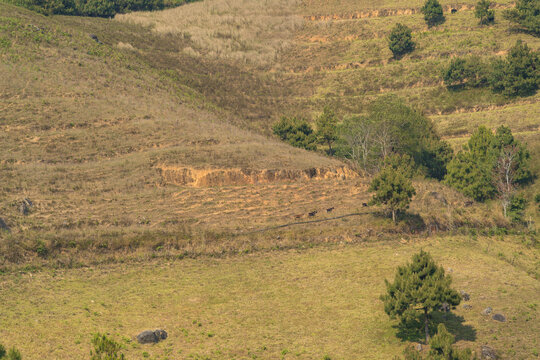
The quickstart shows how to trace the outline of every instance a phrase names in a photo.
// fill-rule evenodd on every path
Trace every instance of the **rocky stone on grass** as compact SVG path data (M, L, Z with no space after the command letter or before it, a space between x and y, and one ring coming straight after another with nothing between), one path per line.
M161 329L156 329L158 330L147 330L142 332L138 335L137 336L137 340L140 344L144 344L157 343L162 340L166 339L168 335L166 331Z
M470 295L466 292L462 290L461 289L460 293L463 300L464 301L469 301L470 299Z
M419 352L421 352L423 349L422 344L418 343L415 345L415 349Z
M492 317L493 320L501 322L506 322L506 319L504 315L500 314L496 313L498 314L494 314Z
M463 309L467 310L471 310L472 309L472 305L466 304L464 304L463 307Z
M492 313L493 309L490 307L485 308L482 312L482 315L488 315Z
M10 228L9 227L1 217L0 220L0 231L5 231L10 232Z
M496 360L499 358L498 357L494 349L487 345L483 345L482 347L481 345L481 359L488 360Z

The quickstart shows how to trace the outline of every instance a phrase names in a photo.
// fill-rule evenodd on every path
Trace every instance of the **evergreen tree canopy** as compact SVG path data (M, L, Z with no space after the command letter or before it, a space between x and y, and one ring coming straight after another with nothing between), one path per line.
M167 7L174 7L193 0L6 0L9 2L46 14L55 14L100 17L111 17L118 13L124 13L132 11L144 11L161 10Z
M272 129L275 135L277 135L282 140L296 147L304 148L308 150L316 150L316 137L310 124L304 119L294 117L290 118L282 117L282 119L273 125Z
M489 9L491 4L489 0L480 0L477 4L475 8L475 16L479 19L480 23L480 24L485 25L493 23L495 18L495 13L493 9Z
M540 85L540 56L538 51L532 51L525 43L518 41L510 50L507 56L506 60L498 60L494 62L490 81L493 91L502 93L507 96L526 96L534 94Z
M494 184L493 178L494 168L503 149L509 146L516 146L517 150L516 163L516 167L514 179L515 183L521 185L528 183L532 178L532 174L528 166L528 162L530 155L526 147L514 138L509 128L503 125L497 129L495 134L484 126L480 126L471 136L463 151L459 152L455 158L449 163L447 168L448 172L445 179L446 183L452 186L467 196L474 198L477 201L484 201L492 198L497 194L497 190Z
M333 154L332 145L338 138L337 123L337 118L334 112L329 107L325 107L322 114L317 118L316 123L317 130L316 135L317 139L320 143L327 144L329 148L329 154L332 155Z
M446 20L443 14L443 9L438 0L426 0L425 5L421 8L421 12L424 14L424 18L429 27L441 24Z
M416 45L412 39L412 32L410 28L398 22L392 29L388 39L389 43L389 47L393 54L394 58L399 58L405 54L413 51Z
M431 314L442 306L443 302L455 307L461 300L459 293L450 287L452 281L450 276L445 275L444 269L436 264L430 254L422 250L413 256L411 263L398 267L393 283L391 283L385 280L387 293L380 298L384 303L384 311L392 318L398 318L403 321L417 318L418 312L422 312L424 316L426 343L429 341L429 333L428 326Z
M518 24L526 30L536 34L540 34L540 2L537 0L518 0L514 9L507 10L504 14L506 18Z
M412 198L416 193L411 181L412 171L410 165L410 158L406 158L399 155L393 155L388 158L382 169L372 181L369 191L376 192L369 203L376 205L384 205L392 214L392 218L395 223L396 220L396 214L407 209Z

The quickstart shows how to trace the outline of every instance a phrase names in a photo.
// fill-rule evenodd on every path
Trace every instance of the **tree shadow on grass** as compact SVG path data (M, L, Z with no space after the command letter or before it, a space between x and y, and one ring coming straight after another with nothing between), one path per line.
M465 320L462 316L457 315L450 312L446 313L434 312L429 326L430 337L436 334L438 324L443 323L449 332L454 335L456 341L464 340L469 341L476 341L476 331L472 326L463 324ZM419 316L415 319L411 319L405 322L401 322L394 326L397 330L396 336L402 341L415 342L424 342L425 338L423 316Z

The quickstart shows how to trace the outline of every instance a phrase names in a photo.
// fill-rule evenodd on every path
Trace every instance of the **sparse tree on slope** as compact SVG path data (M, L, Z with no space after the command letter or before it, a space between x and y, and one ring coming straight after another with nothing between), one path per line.
M412 33L411 29L401 23L397 23L393 28L389 36L389 47L393 54L394 58L398 59L405 54L413 51L416 45L412 39Z
M329 107L325 107L322 114L317 118L316 125L317 128L316 135L317 138L320 143L327 144L329 148L329 155L333 155L332 144L338 139L337 126L337 118L334 112Z
M461 300L459 293L450 287L452 281L450 276L445 275L444 269L436 264L430 254L422 250L417 254L412 257L412 262L404 266L398 267L393 284L385 280L387 293L380 298L384 303L384 309L387 314L393 318L399 318L402 322L411 319L416 319L419 311L423 313L426 344L429 342L429 325L432 313L441 307L444 302L454 307L459 304Z
M421 8L421 12L424 14L424 18L429 27L441 24L446 20L443 13L443 9L438 0L426 0L425 5Z
M480 0L477 4L475 8L475 16L480 20L480 24L485 25L487 25L493 23L495 18L495 13L493 9L489 9L491 4L489 0Z
M396 216L398 212L403 211L408 208L412 198L416 193L411 181L412 171L411 167L404 165L406 161L397 159L401 155L393 155L386 161L382 169L372 181L369 190L375 193L370 202L372 205L384 205L391 212L393 222L396 223Z

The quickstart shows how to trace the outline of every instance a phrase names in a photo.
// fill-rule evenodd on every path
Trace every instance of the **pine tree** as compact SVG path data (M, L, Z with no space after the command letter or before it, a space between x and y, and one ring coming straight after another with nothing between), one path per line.
M384 304L384 310L391 318L398 318L403 321L417 317L420 310L423 313L426 344L429 342L429 324L432 313L441 307L444 302L454 307L459 304L461 300L459 293L450 287L451 283L451 277L446 275L443 268L436 265L429 253L422 251L412 257L412 262L404 266L398 267L393 284L386 280L387 294L380 297Z
M424 18L429 27L431 27L442 23L446 20L443 14L443 9L438 0L426 0L425 5L421 8L421 12L424 14Z
M480 24L485 25L487 25L493 23L495 18L495 14L494 10L490 9L491 4L489 0L480 0L477 4L475 8L475 14L476 18L480 19Z
M389 41L389 47L393 54L394 58L398 59L405 54L413 51L416 45L412 39L412 32L410 28L398 22L391 31L388 41Z
M327 144L329 148L329 155L333 154L332 144L338 139L337 126L337 118L334 112L329 107L325 107L322 114L317 118L316 125L317 129L316 136L319 142L322 143Z
M515 8L507 10L504 14L504 17L511 21L516 23L526 30L536 34L540 34L540 2L537 0L518 0L516 4Z
M397 212L407 209L412 198L416 193L411 181L412 171L409 166L403 166L404 162L400 160L387 159L382 169L376 177L372 180L369 191L376 192L369 203L375 205L385 205L392 214L392 218L395 224ZM399 155L393 155L388 158L399 157Z
M490 83L493 91L501 93L506 96L526 96L533 95L537 90L540 85L540 52L531 50L526 43L518 40L508 53L506 60L499 59L493 62Z

